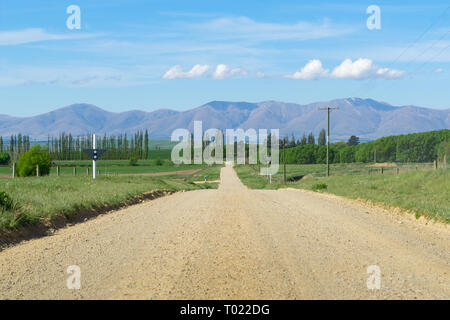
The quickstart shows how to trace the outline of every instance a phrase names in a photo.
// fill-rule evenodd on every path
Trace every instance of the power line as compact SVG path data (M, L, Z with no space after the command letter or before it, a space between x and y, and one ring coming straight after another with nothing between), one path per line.
M425 30L420 34L418 38L414 41L405 49L395 58L393 62L392 62L386 67L388 68L391 66L401 58L410 48L414 46L415 42L416 43L423 38L423 37L441 18L441 17L445 16L445 15L450 8L450 6L448 6L440 16Z
M428 63L432 61L438 57L440 55L446 50L449 48L450 48L450 44L449 44L431 58L423 63L417 70L416 68L416 72L419 71L421 71L419 70Z
M412 72L410 72L410 74L414 74L419 72L425 65L432 61L445 51L447 49L450 47L450 43L449 45L445 47L440 51L436 54L424 62L417 68ZM424 50L417 56L413 60L409 61L406 65L407 66L414 62L427 51L433 47L446 36L450 34L450 30L449 30L442 36L431 45ZM388 85L385 82L378 87L378 89L383 88Z
M413 62L417 61L417 59L423 55L426 52L430 49L434 47L437 43L443 39L449 34L450 34L450 30L447 31L447 32L438 39L434 41L432 45L428 47L424 50L417 56L412 60L407 63L407 65L408 65Z
M393 61L388 64L385 68L389 68L394 64L410 49L419 41L437 24L439 20L447 14L447 12L450 8L450 6L448 6L439 17L434 20L420 35L401 52ZM414 61L424 53L427 51L443 38L449 33L450 33L450 30L444 34L440 39L434 42L431 46L427 48L412 60L407 63L409 64ZM372 85L374 79L368 79L370 80L366 83L364 85L368 91L373 90L374 86L376 85Z

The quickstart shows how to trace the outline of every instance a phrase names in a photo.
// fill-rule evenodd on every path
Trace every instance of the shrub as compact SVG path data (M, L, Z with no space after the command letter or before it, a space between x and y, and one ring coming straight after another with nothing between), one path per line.
M328 186L326 185L328 184L322 183L318 184L317 184L312 187L314 191L317 191L327 189Z
M31 150L27 152L22 154L18 161L17 166L17 170L18 176L23 177L31 176L36 175L36 166L39 165L39 171L40 175L48 175L50 172L51 163L52 163L49 153L45 150L39 145L35 145Z
M13 205L13 201L11 198L6 192L2 191L0 193L0 207L1 211L7 211L13 209L14 203Z
M0 153L0 165L5 165L9 164L10 160L10 155L7 153Z
M154 160L154 165L158 166L162 166L164 163L164 161L162 159L158 158Z
M129 161L129 165L132 166L136 166L138 165L138 161L135 157L131 157Z

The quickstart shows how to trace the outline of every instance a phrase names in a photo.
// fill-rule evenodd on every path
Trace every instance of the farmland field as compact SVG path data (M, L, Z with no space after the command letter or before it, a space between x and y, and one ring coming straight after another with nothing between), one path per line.
M98 161L97 166L100 175L129 174L140 174L155 173L179 171L192 170L197 170L203 168L203 165L187 165L183 164L179 165L175 165L169 161L164 161L162 165L156 165L154 161L146 160L140 160L136 166L131 166L128 161L110 161L106 160L104 161ZM54 163L60 166L60 170L61 174L66 174L73 175L73 168L77 167L77 174L83 175L87 175L87 168L91 169L92 165L92 161L64 161L58 162L58 161ZM56 172L56 167L52 167L50 174L55 176Z
M137 166L131 166L128 160L104 160L97 162L97 168L100 175L131 174L143 174L167 172L191 170L198 170L204 168L204 165L187 165L183 164L179 165L175 165L171 162L164 159L162 165L156 165L154 160L138 160ZM90 175L92 172L92 161L86 160L82 160L80 161L54 161L55 165L50 169L50 175L56 175L57 170L56 166L60 166L60 175L74 175L74 168L76 168L77 175L86 176L89 168ZM12 175L12 168L8 166L2 166L0 169L0 175Z
M220 169L223 165L213 165L211 166L203 166L203 168L199 171L191 175L190 176L190 181L204 181L206 175L207 181L216 181L220 179Z

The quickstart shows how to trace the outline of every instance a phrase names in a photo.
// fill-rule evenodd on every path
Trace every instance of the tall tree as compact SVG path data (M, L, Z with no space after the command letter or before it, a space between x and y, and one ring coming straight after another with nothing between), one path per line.
M315 138L313 133L311 131L310 134L308 136L307 144L315 144Z
M323 146L326 144L326 133L325 129L322 129L320 132L318 139L318 145Z
M291 148L296 146L296 142L294 134L292 132L291 140L289 146L290 148L291 146Z
M149 136L147 128L145 132L144 145L144 158L147 159L148 159L149 155Z
M359 144L360 143L359 141L359 137L352 135L349 139L347 143L348 146L355 146Z
M307 139L305 133L303 133L300 143L302 145L306 145L307 143Z

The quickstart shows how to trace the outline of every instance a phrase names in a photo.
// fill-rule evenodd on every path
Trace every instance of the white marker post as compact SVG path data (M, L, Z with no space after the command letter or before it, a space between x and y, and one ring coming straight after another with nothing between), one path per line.
M96 179L97 172L96 165L96 161L107 151L105 150L97 150L96 147L96 136L97 135L93 134L93 138L92 149L85 149L84 152L88 154L91 158L93 161L93 179Z
M97 160L93 159L93 179L96 179L96 161ZM96 136L97 135L93 134L93 148L95 151L96 147Z

